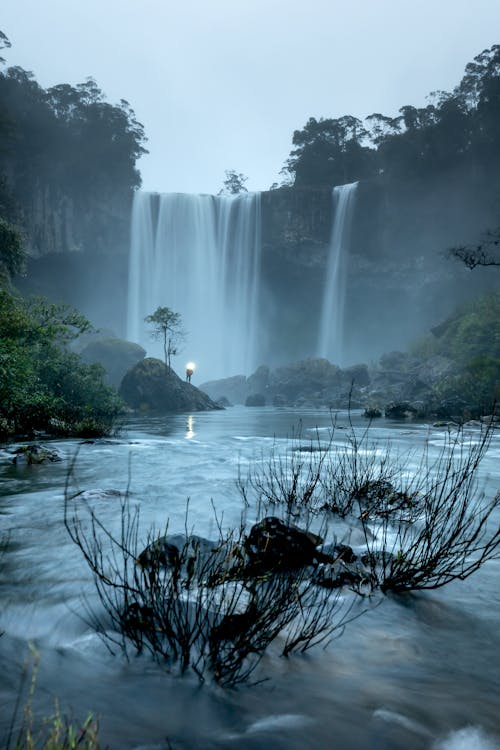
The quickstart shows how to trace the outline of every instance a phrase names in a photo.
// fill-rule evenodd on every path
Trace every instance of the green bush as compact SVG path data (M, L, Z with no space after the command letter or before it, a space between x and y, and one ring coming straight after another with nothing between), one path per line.
M434 386L434 394L439 401L448 401L455 404L456 412L471 416L479 416L493 413L500 398L500 293L491 293L477 299L460 310L451 318L435 328L434 333L414 344L410 352L424 362L437 355L445 357L453 363L453 372Z
M447 399L452 399L459 395L470 415L476 417L493 413L500 399L500 358L482 355L476 357L464 366L463 370L458 374L444 379L435 389L440 398Z
M91 327L89 322L77 312L64 306L53 305L42 299L25 300L4 289L0 291L0 437L30 433L34 430L42 430L65 435L96 435L109 433L123 405L116 391L103 383L103 370L100 366L83 364L78 356L67 349L68 342Z
M18 231L8 223L4 219L0 217L0 279L9 280L11 276L24 270L25 256L22 239Z
M464 367L475 358L486 355L500 359L500 293L492 293L479 298L461 310L445 325L439 327L443 329L437 341L437 353L448 356Z

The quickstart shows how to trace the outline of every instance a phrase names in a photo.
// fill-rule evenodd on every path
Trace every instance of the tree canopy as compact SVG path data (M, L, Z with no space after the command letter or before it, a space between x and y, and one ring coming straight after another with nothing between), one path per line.
M334 185L383 174L394 177L424 177L439 169L446 169L461 164L467 166L473 164L489 169L500 159L500 44L480 52L466 67L462 80L452 92L432 92L426 107L402 106L395 118L376 112L363 121L350 115L337 118L310 118L304 127L293 134L293 148L284 169L296 186L313 185Z
M14 65L0 72L0 214L6 220L15 221L15 208L29 205L35 191L46 185L56 187L62 195L72 198L77 208L82 199L105 202L110 196L127 195L140 185L141 179L135 162L146 152L144 129L128 102L122 99L118 104L110 104L93 78L89 78L75 86L64 83L45 89L39 85L32 73ZM0 49L10 47L10 43L4 33L0 31Z

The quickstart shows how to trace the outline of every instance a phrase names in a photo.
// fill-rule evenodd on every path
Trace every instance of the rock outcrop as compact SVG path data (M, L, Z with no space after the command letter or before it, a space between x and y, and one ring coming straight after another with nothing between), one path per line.
M248 406L260 406L266 404L276 406L322 406L340 408L348 407L349 403L354 407L361 405L360 397L364 388L370 383L370 376L367 366L363 364L355 365L344 370L322 358L310 358L272 370L265 366L261 366L247 378L240 376L204 383L199 387L215 400L225 396L231 403L244 403Z
M182 380L172 369L167 367L163 361L153 358L146 358L128 371L122 381L119 392L126 404L134 410L161 413L179 413L191 411L201 411L216 410L221 408L208 396L193 385Z

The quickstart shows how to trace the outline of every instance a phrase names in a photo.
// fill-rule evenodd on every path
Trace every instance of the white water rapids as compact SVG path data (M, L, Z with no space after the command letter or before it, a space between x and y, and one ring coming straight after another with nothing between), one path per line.
M276 750L332 750L497 750L500 740L498 697L500 693L500 598L499 589L500 561L491 561L470 578L435 591L386 597L378 607L365 600L367 610L328 646L284 659L272 647L255 674L260 684L225 690L208 683L201 685L193 674L180 678L169 675L144 655L127 662L119 654L111 655L87 622L84 595L91 604L95 601L93 577L62 524L64 485L72 455L79 449L72 491L89 491L100 518L113 529L119 521L119 496L109 490L125 491L131 460L131 501L141 509L141 540L150 524L160 530L169 516L171 533L184 530L186 499L190 498L190 529L211 539L215 528L212 500L225 526L239 522L242 505L235 481L272 450L282 452L300 422L302 438L327 436L332 422L328 411L235 407L226 411L133 420L117 440L80 444L74 440L53 441L64 457L60 463L28 467L14 467L11 452L0 450L0 515L3 537L9 540L0 562L0 722L0 743L8 728L20 686L23 664L29 660L30 641L41 655L33 708L38 718L52 714L56 695L65 715L84 718L90 709L99 717L101 746L116 750L152 749L255 750L272 746ZM383 422L373 426L371 437L382 449L390 443L396 454L428 445L431 459L441 448L447 431L418 424L399 426ZM497 432L481 467L481 482L488 498L500 484L500 436ZM338 414L335 441L342 445L348 437L347 414ZM366 428L366 422L354 414L354 427L359 436ZM342 541L342 521L335 521L335 530Z

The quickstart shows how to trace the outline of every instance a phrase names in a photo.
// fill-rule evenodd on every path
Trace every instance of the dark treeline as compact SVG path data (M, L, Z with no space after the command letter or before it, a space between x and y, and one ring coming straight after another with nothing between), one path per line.
M95 81L91 78L75 86L64 83L45 89L38 84L31 72L15 65L0 71L0 215L23 226L23 217L34 210L33 202L49 189L52 198L56 194L72 201L74 210L78 210L80 203L88 207L89 201L96 203L130 199L132 190L140 185L141 179L135 162L145 151L145 138L143 126L138 122L128 102L124 100L115 105L108 103ZM0 31L0 49L11 47L8 38Z
M27 255L34 249L42 253L56 250L99 249L96 242L109 220L109 212L115 206L129 207L133 191L141 182L136 160L144 153L145 131L124 99L117 105L108 104L93 78L77 85L61 84L48 89L42 88L31 73L19 67L11 67L0 71L0 441L43 433L67 435L93 435L110 432L122 405L117 393L103 382L104 371L100 366L84 364L70 348L71 340L92 329L88 319L66 305L52 304L47 299L24 299L13 286L12 278L23 270ZM0 30L0 50L10 47L9 39Z
M465 69L465 74L459 85L450 93L442 91L434 92L429 97L431 103L422 108L407 105L402 107L394 118L376 112L363 121L349 115L338 118L311 118L302 129L294 131L292 151L283 172L295 186L337 185L383 174L390 178L426 178L435 173L459 167L484 169L487 174L496 171L500 158L500 45L495 45L477 56Z

